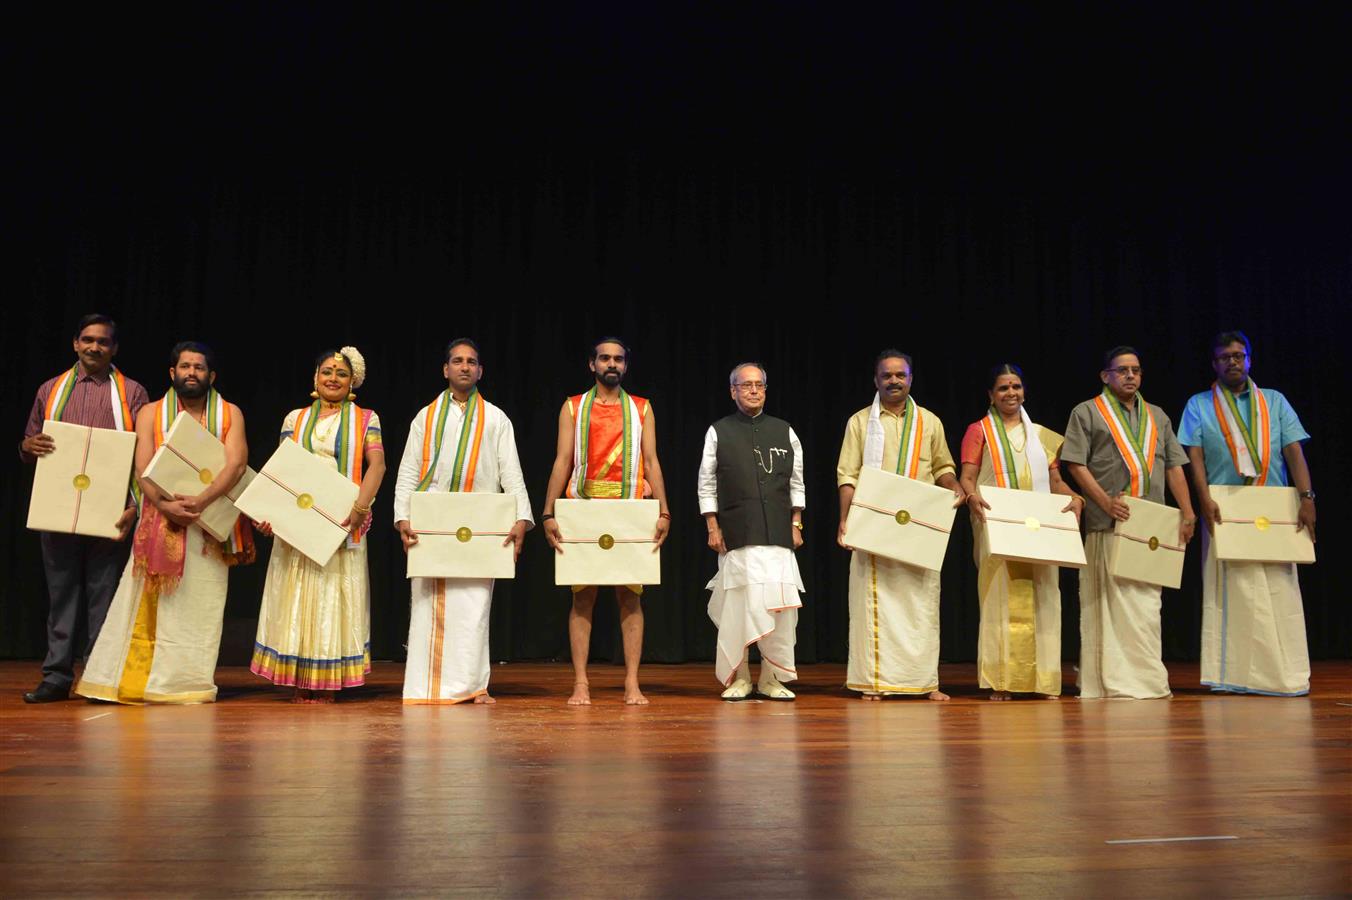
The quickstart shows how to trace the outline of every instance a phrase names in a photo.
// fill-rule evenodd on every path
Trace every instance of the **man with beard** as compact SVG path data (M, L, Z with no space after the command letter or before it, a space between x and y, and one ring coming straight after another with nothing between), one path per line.
M712 592L708 612L718 629L714 672L724 688L722 699L733 701L746 699L753 692L746 648L756 642L762 659L756 692L771 700L792 701L796 696L780 682L796 680L794 657L798 612L803 584L793 552L803 544L801 514L805 504L802 447L789 423L764 414L768 377L758 363L743 363L730 374L730 393L738 411L714 423L707 431L698 479L699 504L708 529L708 546L718 553L718 571L706 587Z
M136 473L139 478L178 415L186 412L225 444L226 463L197 496L165 495L142 478L142 512L133 543L132 559L128 561L102 631L75 691L85 697L130 704L212 702L218 693L214 681L228 580L226 567L253 561L254 548L247 520L241 515L229 540L219 543L195 524L205 508L233 488L246 469L247 455L244 420L238 407L223 400L213 387L216 375L212 350L197 342L181 342L171 350L171 387L162 399L145 407L137 417Z
M878 700L884 695L927 695L932 701L950 699L938 686L940 574L860 551L853 551L849 582L849 652L846 687L860 692L863 700ZM945 438L941 420L910 397L913 370L911 356L890 348L877 356L874 375L875 399L848 421L837 467L840 508L838 544L850 550L845 526L861 469L868 466L953 490L955 508L964 504L966 495L955 474L956 466Z
M1081 699L1123 698L1144 699L1170 697L1168 673L1161 659L1161 587L1109 575L1109 538L1117 521L1128 521L1131 512L1122 494L1164 504L1166 483L1182 514L1177 546L1185 546L1192 536L1196 523L1182 466L1187 460L1165 412L1141 396L1142 368L1139 356L1133 347L1118 346L1105 353L1100 378L1104 386L1098 397L1079 403L1072 411L1059 457L1088 500L1083 515L1087 533L1085 545L1087 565L1080 573L1081 652L1078 682Z
M98 637L127 554L125 540L135 523L136 506L130 502L117 524L120 536L117 540L75 534L41 533L40 541L50 603L47 631L48 645L41 684L23 696L26 703L41 703L68 699L72 683L77 636L83 616L87 633L86 655ZM19 450L21 460L29 464L56 449L53 438L41 432L47 418L83 426L131 431L141 410L149 400L142 385L126 377L111 364L118 351L116 323L104 314L89 314L79 321L72 344L78 360L70 370L46 381L39 388Z
M654 539L659 548L668 534L670 520L661 469L657 456L654 413L647 400L627 393L620 385L627 370L628 349L620 338L605 337L591 347L589 365L596 382L588 392L568 398L559 414L556 454L541 518L547 540L557 552L563 553L562 536L553 514L554 502L564 494L571 498L604 499L641 499L650 493L660 504ZM643 641L643 616L640 604L641 585L615 586L620 611L625 667L624 702L629 705L648 704L637 681ZM597 586L574 585L569 621L570 646L576 681L569 705L587 705L591 703L586 669Z
M1300 495L1297 528L1315 536L1315 494L1301 444L1310 437L1285 397L1274 389L1259 389L1250 377L1251 344L1242 331L1226 331L1212 340L1211 362L1217 377L1210 390L1190 397L1180 423L1179 437L1192 462L1192 477L1204 521L1203 618L1201 681L1215 691L1292 696L1308 694L1310 670L1301 592L1294 563L1219 562L1215 557L1210 530L1223 526L1218 505L1211 497L1210 485L1294 486Z
M476 342L462 337L448 344L443 373L449 387L413 418L396 481L394 503L395 524L406 551L419 541L410 524L411 495L420 491L470 491L512 494L518 517L502 545L514 545L514 558L519 558L526 531L534 525L511 422L502 410L485 400L477 387L484 371ZM490 673L489 620L494 580L490 578L414 578L403 700L412 704L495 703L488 691Z

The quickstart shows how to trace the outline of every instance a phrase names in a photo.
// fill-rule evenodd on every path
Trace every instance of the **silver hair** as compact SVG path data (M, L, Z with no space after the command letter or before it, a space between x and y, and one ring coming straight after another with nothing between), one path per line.
M730 386L736 386L736 376L741 369L747 367L755 367L761 372L761 380L768 385L768 376L765 368L756 362L748 361L739 364L733 368L730 374L729 379Z

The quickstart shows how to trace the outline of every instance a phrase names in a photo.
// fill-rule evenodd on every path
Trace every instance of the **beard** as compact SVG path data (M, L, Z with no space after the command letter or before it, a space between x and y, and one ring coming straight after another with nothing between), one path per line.
M598 376L599 381L609 387L615 387L621 384L623 376L619 371L606 371Z
M182 379L175 377L173 380L173 386L176 394L183 398L194 399L200 398L208 392L210 385L204 381L197 381L193 384L189 384L186 379Z

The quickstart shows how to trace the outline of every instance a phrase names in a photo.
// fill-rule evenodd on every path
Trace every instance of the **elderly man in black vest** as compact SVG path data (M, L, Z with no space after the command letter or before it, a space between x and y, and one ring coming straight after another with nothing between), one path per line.
M718 628L715 675L725 687L722 698L733 701L746 699L753 693L746 648L757 642L762 664L756 692L771 700L791 701L796 696L781 683L795 680L794 650L800 594L804 589L793 552L803 544L801 514L805 501L802 452L799 440L787 422L764 414L767 375L758 363L744 363L731 370L729 391L738 411L716 422L707 430L698 481L700 508L708 526L708 546L719 553L718 570L706 587L712 591L708 612Z

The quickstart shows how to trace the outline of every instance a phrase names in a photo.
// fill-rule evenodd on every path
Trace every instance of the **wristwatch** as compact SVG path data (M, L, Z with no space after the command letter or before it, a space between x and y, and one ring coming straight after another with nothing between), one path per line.
M803 528L803 523L800 521L796 521L792 522L793 526L801 531Z
M1300 496L1302 499L1306 499L1314 501L1316 496L1314 490L1309 490L1300 492Z

